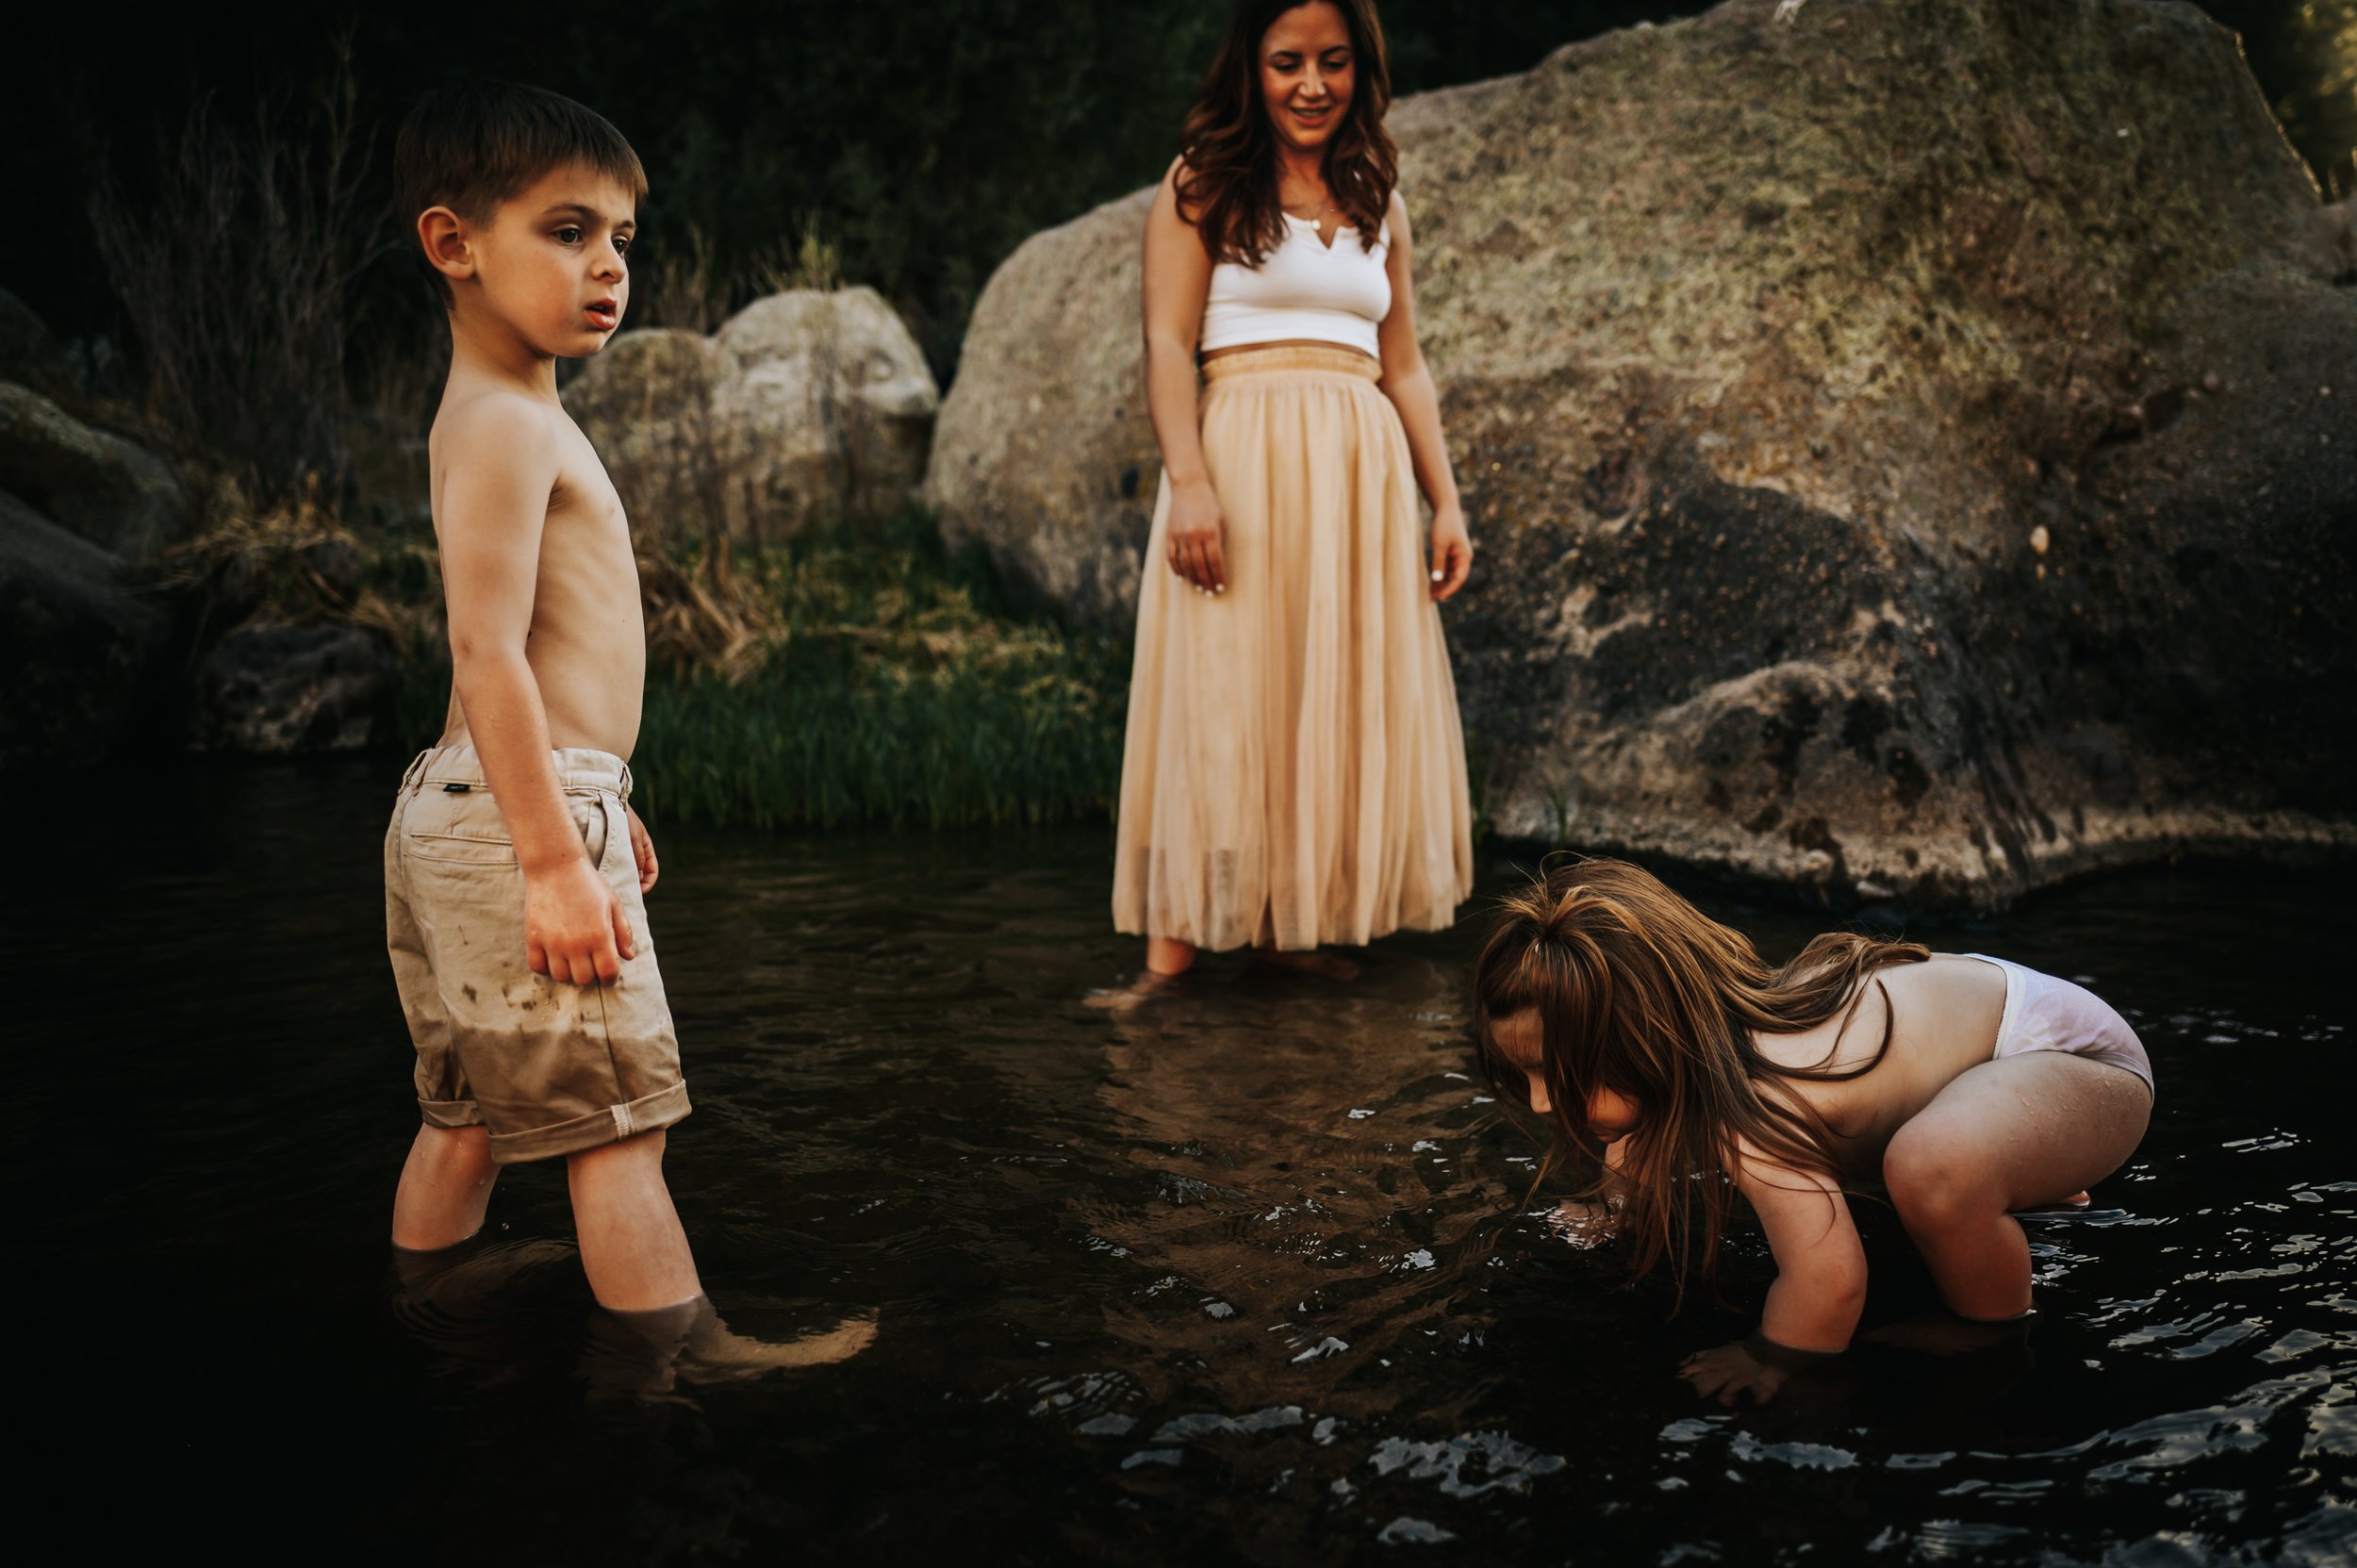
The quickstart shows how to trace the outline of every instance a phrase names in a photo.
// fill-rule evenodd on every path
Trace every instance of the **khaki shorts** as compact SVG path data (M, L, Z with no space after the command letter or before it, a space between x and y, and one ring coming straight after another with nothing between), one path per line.
M631 777L619 758L579 748L554 751L557 774L592 862L621 900L636 948L613 984L585 986L555 982L526 967L522 879L506 824L486 784L474 748L458 747L423 751L405 773L386 842L387 945L416 1051L415 1086L424 1122L442 1128L486 1126L494 1159L504 1164L568 1155L673 1124L690 1114L674 1030L646 917L624 815Z

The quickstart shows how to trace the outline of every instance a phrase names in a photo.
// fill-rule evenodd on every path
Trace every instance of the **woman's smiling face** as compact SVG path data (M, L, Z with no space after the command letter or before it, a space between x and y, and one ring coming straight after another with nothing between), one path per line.
M1355 86L1356 61L1349 28L1342 9L1330 0L1310 0L1281 14L1263 35L1259 48L1262 103L1279 140L1305 152L1323 147L1346 116Z

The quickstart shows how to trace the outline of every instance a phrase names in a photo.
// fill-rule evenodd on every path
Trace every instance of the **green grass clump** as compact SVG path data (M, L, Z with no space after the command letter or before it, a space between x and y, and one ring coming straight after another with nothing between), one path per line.
M767 829L879 823L933 828L1067 822L1109 816L1116 797L1121 752L1120 704L1110 693L1118 667L1071 647L1022 648L919 663L877 658L810 637L788 644L756 678L739 685L710 676L651 681L635 767L646 812L668 819Z

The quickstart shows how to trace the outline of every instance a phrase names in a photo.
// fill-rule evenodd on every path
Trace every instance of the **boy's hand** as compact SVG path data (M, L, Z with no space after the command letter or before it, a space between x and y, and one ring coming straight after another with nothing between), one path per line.
M625 914L617 896L585 857L577 857L551 870L525 878L525 925L528 968L558 982L585 985L610 982L618 978L622 961L634 956L634 944Z
M635 810L626 806L626 816L631 845L639 879L639 887L642 895L651 890L659 878L659 867L650 834Z

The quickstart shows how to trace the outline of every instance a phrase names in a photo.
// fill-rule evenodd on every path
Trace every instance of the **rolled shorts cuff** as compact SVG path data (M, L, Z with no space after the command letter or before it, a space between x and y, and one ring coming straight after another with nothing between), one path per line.
M489 1140L493 1160L502 1165L569 1155L665 1128L683 1120L692 1109L684 1081L640 1098L560 1123L513 1132L490 1134Z
M447 1101L440 1102L420 1100L419 1104L421 1119L425 1125L447 1130L453 1130L483 1125L484 1119L479 1106L471 1100Z

